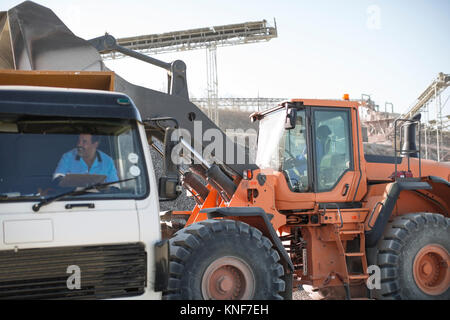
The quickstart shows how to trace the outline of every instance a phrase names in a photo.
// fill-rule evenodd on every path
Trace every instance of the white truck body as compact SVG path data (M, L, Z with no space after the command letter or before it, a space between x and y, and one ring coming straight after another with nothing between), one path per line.
M0 297L8 298L9 289L13 298L46 298L46 289L50 298L113 298L136 299L161 299L161 292L155 290L155 246L161 239L157 185L143 123L138 120L131 120L136 123L138 142L142 149L145 164L140 174L148 183L149 190L144 198L134 199L113 198L105 199L78 199L74 197L63 198L43 206L36 212L31 207L40 201L22 200L12 201L6 196L0 199L0 258L3 262L0 266ZM141 270L138 282L145 280L145 285L136 285L136 295L125 284L120 284L120 274L127 275L137 272L133 268ZM104 91L64 89L44 89L47 92L51 92L99 95L118 95L127 99L126 95ZM127 264L127 259L135 259L134 254L127 255L127 250L138 250L143 259L133 267ZM58 277L53 279L48 272L59 262L57 269ZM7 121L0 117L0 143L1 145L2 122L5 129ZM25 87L18 89L38 92L44 90L37 88ZM2 114L1 94L2 90L16 90L4 86L0 91L0 114ZM110 274L118 279L113 285L108 282ZM26 255L20 259L15 269L14 256ZM25 162L30 166L34 166L34 160L32 156ZM53 281L58 289L44 287ZM116 167L122 166L123 159L116 159ZM101 291L109 285L115 287L109 291ZM87 202L94 207L76 206ZM50 261L45 262L47 253L51 255ZM61 261L57 260L59 256L54 250L61 252ZM130 105L125 107L135 107L130 100ZM5 183L0 175L0 184ZM39 251L44 253L41 260ZM145 268L141 265L144 260L146 264ZM34 267L43 269L33 271ZM98 289L103 293L97 295ZM9 193L13 200L14 194ZM65 282L68 288L63 288ZM106 256L101 258L104 251ZM98 279L99 275L105 279ZM27 253L31 258L26 258ZM22 297L21 290L25 293Z

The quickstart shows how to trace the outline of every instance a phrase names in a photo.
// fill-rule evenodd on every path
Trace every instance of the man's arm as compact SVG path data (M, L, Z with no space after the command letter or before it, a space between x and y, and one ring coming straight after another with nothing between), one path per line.
M55 170L53 175L53 179L55 179L59 177L65 176L69 169L69 166L67 154L64 154L59 161L57 166Z
M110 159L109 157L107 172L105 173L107 177L106 178L105 182L109 182L118 181L119 179L117 173L117 171L115 167L114 162L111 157Z

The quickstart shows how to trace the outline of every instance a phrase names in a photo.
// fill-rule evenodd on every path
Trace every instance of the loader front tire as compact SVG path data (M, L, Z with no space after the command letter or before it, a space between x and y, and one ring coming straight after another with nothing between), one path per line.
M280 258L277 251L272 248L272 243L257 229L239 221L229 220L206 220L191 225L178 231L170 240L169 279L168 290L164 292L163 298L169 300L254 300L282 300L282 294L285 289L285 283L282 279L284 274L283 268L279 262Z
M425 213L415 213L397 217L387 227L377 246L376 264L380 267L381 275L381 289L374 292L377 299L411 299L415 300L442 299L446 300L450 299L450 259L449 255L450 249L450 219L439 214Z

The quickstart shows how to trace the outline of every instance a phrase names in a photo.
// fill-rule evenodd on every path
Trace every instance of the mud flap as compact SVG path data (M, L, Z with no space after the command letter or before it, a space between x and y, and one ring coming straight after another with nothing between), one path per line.
M169 273L169 264L170 248L168 240L163 240L158 242L154 246L154 261L155 269L154 290L155 292L167 290L166 289L168 285Z

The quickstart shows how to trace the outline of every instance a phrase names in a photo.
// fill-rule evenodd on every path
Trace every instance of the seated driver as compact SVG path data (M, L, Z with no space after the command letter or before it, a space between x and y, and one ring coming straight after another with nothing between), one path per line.
M62 156L55 170L53 177L55 179L65 176L67 174L91 174L104 175L106 176L105 183L117 181L118 177L114 162L111 157L98 149L100 137L99 136L87 133L81 133L79 136L76 148L69 151Z
M304 188L301 182L301 177L307 176L307 161L306 157L307 151L306 145L303 136L293 133L288 135L288 139L286 153L284 159L288 159L286 160L284 165L286 170L288 174L289 179L295 189L299 188L299 190Z

